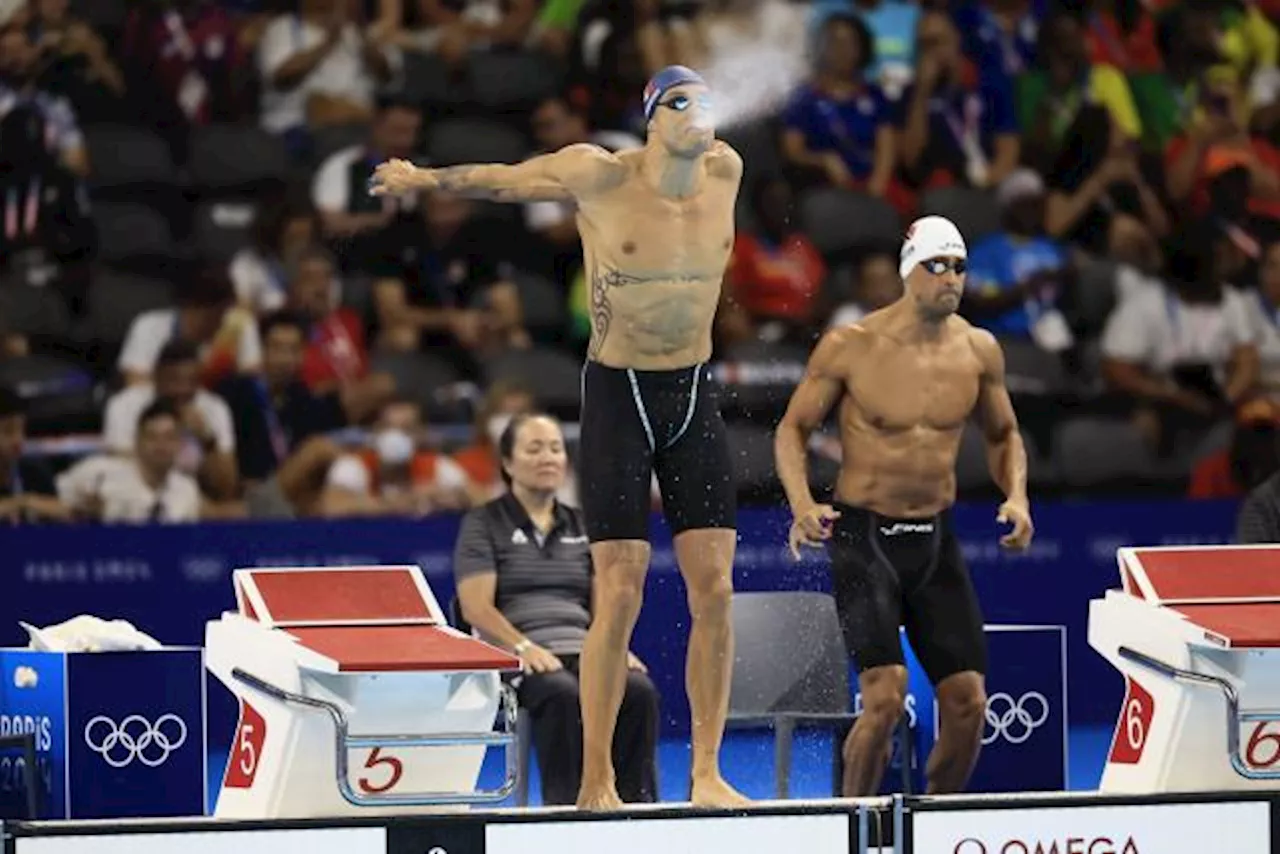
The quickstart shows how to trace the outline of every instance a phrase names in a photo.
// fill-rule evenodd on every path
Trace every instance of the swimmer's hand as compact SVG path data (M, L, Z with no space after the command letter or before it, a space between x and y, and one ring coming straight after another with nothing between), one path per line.
M438 182L432 170L419 168L409 161L401 159L390 159L376 167L369 183L369 193L374 196L395 195L432 190L438 186Z
M1001 537L1000 543L1004 548L1020 551L1024 550L1029 546L1034 534L1034 528L1027 505L1023 503L1014 501L1006 501L999 509L997 516L997 522L1001 524L1013 524L1013 530Z
M520 655L524 672L539 673L547 673L563 669L563 663L557 656L540 646L533 644L523 651Z
M833 522L840 517L840 513L827 504L818 504L806 511L797 515L790 528L789 539L790 550L795 560L801 560L800 547L820 547L824 541L830 538Z

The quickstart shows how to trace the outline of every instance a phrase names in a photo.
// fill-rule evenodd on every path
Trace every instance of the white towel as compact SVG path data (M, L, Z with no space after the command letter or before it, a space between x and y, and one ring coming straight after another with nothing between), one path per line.
M157 650L161 648L160 643L125 620L106 621L89 615L80 615L61 623L41 629L24 622L19 623L29 634L29 648L34 650L62 652L87 652Z

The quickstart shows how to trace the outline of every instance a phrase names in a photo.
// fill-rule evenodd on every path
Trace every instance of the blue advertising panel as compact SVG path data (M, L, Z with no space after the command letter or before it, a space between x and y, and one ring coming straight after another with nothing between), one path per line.
M0 598L0 643L26 643L18 619L45 626L82 613L128 620L166 644L200 644L206 622L235 605L229 574L233 568L274 565L367 565L381 563L415 563L424 569L437 596L446 604L454 592L450 561L459 518L444 515L421 520L378 520L218 523L153 527L111 526L77 528L74 538L57 526L18 528L6 534L6 595ZM1228 542L1234 527L1236 503L1164 501L1139 503L1070 503L1035 505L1036 539L1027 554L1009 554L999 549L994 503L958 506L955 522L988 624L1062 625L1067 628L1071 721L1111 725L1122 696L1122 679L1086 645L1087 603L1118 583L1114 551L1121 546ZM646 662L663 696L664 728L669 735L688 731L688 710L684 687L685 646L689 625L688 608L665 526L655 517L652 530L653 560L633 647ZM797 564L786 552L785 541L789 517L785 509L742 509L734 582L739 590L829 590L826 556L815 549ZM235 705L215 696L210 731L216 745L230 744Z
M9 731L36 732L43 817L88 819L142 816L188 816L204 814L206 790L206 738L203 651L189 648L147 652L112 652L69 654L0 649L0 669L6 682L0 692L0 720L7 721ZM19 767L12 766L0 784L0 816L16 817L25 815L25 795Z
M206 763L203 654L199 648L147 652L109 652L67 656L67 738L70 818L104 818L146 815L158 817L204 815L206 799Z
M37 756L37 780L42 817L66 817L66 731L65 720L66 684L66 658L64 654L0 648L0 736L34 733ZM0 754L0 818L26 817L25 760L20 752L11 750Z

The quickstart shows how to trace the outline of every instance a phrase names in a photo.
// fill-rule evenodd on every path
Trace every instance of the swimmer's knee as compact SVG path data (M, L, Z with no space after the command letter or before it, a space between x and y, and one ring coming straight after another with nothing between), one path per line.
M904 712L907 688L907 674L904 666L891 665L872 668L862 673L860 677L861 709L859 719L863 726L869 728L880 737L889 738Z
M634 619L641 607L651 548L646 541L613 541L592 545L594 571L593 581L594 595L600 609L609 614Z
M702 612L728 613L733 591L732 571L736 536L734 531L727 529L684 531L674 538L676 557L687 588L690 607Z
M945 678L938 683L935 693L940 718L954 726L966 729L977 729L982 726L987 700L983 678L981 674L971 671L965 671Z

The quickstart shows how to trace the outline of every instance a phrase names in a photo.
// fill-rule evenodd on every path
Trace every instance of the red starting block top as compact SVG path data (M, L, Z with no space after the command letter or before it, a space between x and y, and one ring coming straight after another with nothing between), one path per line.
M417 566L375 567L267 568L235 571L236 594L241 615L267 626L285 631L307 649L331 660L337 672L519 670L519 659L487 643L451 629Z
M1201 546L1197 547L1129 548L1119 549L1118 560L1124 589L1129 594L1175 610L1196 625L1232 647L1280 647L1280 546Z

